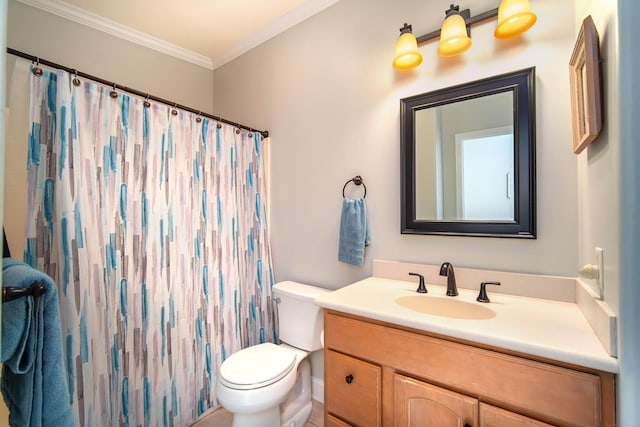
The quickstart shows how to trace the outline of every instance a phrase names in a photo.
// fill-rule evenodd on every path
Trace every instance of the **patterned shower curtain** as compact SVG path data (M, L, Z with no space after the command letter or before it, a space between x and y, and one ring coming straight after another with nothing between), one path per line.
M250 134L183 111L155 103L146 108L144 100L113 92L108 88L85 80L76 86L70 73L45 71L41 76L31 75L30 128L27 171L28 189L25 261L53 277L59 287L64 355L73 408L78 426L185 426L216 403L215 386L218 369L225 357L248 345L274 340L271 298L272 272L265 213L264 143L258 133Z

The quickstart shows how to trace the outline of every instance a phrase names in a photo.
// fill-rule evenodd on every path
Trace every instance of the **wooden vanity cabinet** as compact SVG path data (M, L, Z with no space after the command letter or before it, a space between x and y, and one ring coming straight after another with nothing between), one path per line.
M481 403L479 408L480 412L480 426L491 427L551 427L552 425L505 410L487 404Z
M492 348L483 348L414 330L325 309L325 425L329 426L394 427L415 426L432 427L512 427L573 426L614 427L614 387L612 374L584 368L534 359Z
M393 405L395 417L394 426L414 426L433 427L456 426L477 426L478 412L478 400L473 398L402 375L394 374L394 400Z
M351 427L352 425L330 415L325 415L325 419L324 426L327 427Z
M330 351L325 354L325 388L330 388L332 397L328 403L331 413L348 421L354 425L371 426L381 426L380 416L381 412L381 367L339 353Z

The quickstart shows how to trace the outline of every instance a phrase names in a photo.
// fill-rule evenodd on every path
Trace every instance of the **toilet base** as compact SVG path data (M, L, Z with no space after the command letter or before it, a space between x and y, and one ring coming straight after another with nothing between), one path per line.
M232 427L281 427L280 416L280 408L276 406L260 412L244 414L235 413L233 416Z
M309 418L312 410L311 387L311 372L309 359L306 358L299 363L296 382L289 394L288 398L280 405L281 409L281 427L303 427Z
M303 427L309 418L312 410L311 387L311 374L310 363L304 351L287 346L293 351L297 352L298 361L295 371L285 376L275 388L271 385L261 389L247 390L241 390L229 389L218 380L217 384L217 391L219 403L233 415L232 427ZM277 391L289 390L288 393L278 399Z
M281 427L300 427L304 426L309 419L312 411L312 404L313 403L309 402L303 406L298 408L297 412L292 415L287 419L281 416Z

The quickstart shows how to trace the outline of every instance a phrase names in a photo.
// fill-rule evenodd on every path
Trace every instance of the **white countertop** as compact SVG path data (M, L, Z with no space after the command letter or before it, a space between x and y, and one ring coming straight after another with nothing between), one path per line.
M395 304L396 297L422 295L415 292L417 285L413 282L371 277L321 296L314 301L321 307L416 329L538 356L558 361L614 373L619 371L617 359L609 356L576 304L572 303L492 293L492 286L486 287L491 303L479 303L475 301L478 291L458 288L459 295L455 297L446 297L446 287L427 284L428 293L426 297L443 297L480 305L496 312L495 318L480 320L459 319L426 314Z

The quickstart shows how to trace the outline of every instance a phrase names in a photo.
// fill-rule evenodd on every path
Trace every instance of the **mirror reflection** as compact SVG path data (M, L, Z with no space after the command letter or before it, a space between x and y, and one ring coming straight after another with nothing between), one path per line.
M421 220L514 220L514 156L513 119L513 93L510 91L415 111L415 135L416 195L415 218Z

